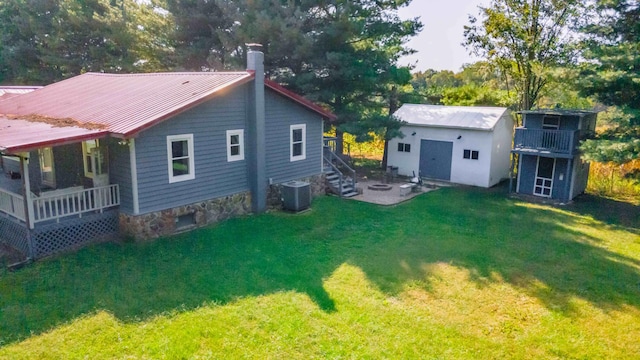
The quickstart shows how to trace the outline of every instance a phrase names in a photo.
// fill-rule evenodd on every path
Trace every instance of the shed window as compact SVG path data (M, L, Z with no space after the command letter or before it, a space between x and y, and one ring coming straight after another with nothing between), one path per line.
M229 130L226 132L227 140L227 158L229 162L235 161L244 160L244 131L241 129L237 130Z
M542 128L545 129L553 130L557 130L559 129L560 121L560 117L558 116L550 115L546 115L543 117L543 121Z
M479 151L475 150L474 150L465 149L463 152L463 158L466 159L478 160L479 156Z
M411 146L410 144L406 143L398 143L398 151L401 152L410 152Z
M170 183L194 179L195 177L194 159L193 140L193 134L186 134L182 135L167 136L168 169Z
M290 125L290 161L294 161L303 160L306 158L306 124L299 124L295 125Z

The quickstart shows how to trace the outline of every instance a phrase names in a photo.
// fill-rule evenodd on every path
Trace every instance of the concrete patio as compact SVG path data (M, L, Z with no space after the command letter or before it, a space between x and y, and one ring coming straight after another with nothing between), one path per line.
M357 184L358 191L362 190L362 194L349 198L354 200L367 202L382 205L394 205L411 199L421 194L428 192L433 191L445 186L451 186L450 184L425 181L422 187L418 186L410 191L405 196L399 187L409 182L405 181L401 181L397 179L384 185L387 185L391 188L388 190L372 189L368 187L371 185L383 184L381 182L367 179L362 179Z

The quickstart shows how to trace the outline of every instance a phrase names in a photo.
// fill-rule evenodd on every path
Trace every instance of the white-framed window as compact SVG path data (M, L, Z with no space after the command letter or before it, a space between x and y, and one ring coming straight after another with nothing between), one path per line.
M554 115L545 115L543 118L542 128L544 129L553 130L557 130L559 129L560 121L560 116Z
M306 124L298 124L290 126L290 161L294 161L303 160L306 158Z
M177 182L194 179L195 178L193 134L185 134L181 135L173 135L167 136L167 149L168 167L169 183Z
M41 183L52 188L56 188L55 165L54 160L54 156L53 151L51 147L46 147L38 150L39 160L40 164L41 178Z
M227 148L227 158L228 162L244 160L244 129L239 129L237 130L226 130Z

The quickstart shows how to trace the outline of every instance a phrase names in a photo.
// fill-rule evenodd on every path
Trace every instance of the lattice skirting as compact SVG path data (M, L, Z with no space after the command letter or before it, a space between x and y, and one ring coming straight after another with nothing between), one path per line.
M65 222L42 225L38 225L32 232L32 236L34 248L34 258L39 258L75 248L94 242L102 237L118 233L118 227L119 223L117 210L114 210L96 214L85 215L81 218L69 219L63 221Z
M0 242L5 243L18 250L27 256L29 252L28 242L27 238L28 232L26 225L0 215Z

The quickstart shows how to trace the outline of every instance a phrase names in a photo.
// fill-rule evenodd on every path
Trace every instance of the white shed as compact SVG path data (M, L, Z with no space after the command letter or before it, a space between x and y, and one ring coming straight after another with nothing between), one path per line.
M397 167L400 175L410 176L420 174L423 178L447 181L454 183L485 187L491 187L509 176L511 147L514 123L508 109L503 107L481 107L405 104L394 113L395 117L407 123L400 128L405 137L390 139L388 151L388 166Z

